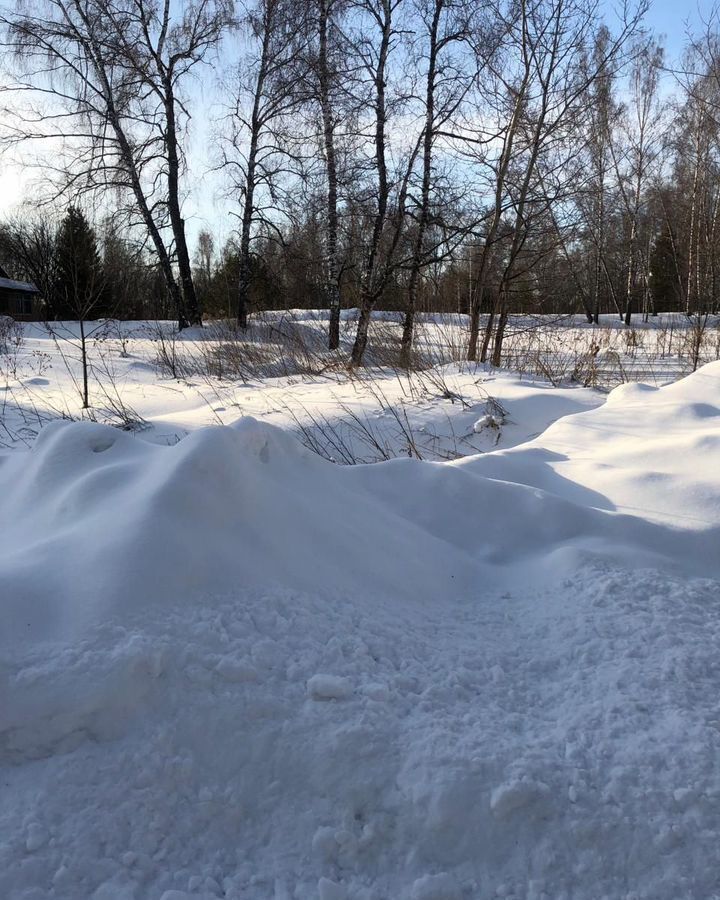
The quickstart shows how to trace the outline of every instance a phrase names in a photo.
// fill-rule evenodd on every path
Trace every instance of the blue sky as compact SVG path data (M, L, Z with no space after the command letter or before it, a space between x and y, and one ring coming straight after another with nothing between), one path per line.
M652 0L646 20L647 27L659 36L663 36L667 52L667 62L670 67L679 62L688 30L697 32L702 26L703 19L709 18L714 0L698 0L688 3L676 0ZM201 177L202 189L193 191L186 205L186 217L189 227L191 243L194 244L197 233L202 227L209 227L215 234L220 244L230 234L237 222L228 215L228 205L215 196L215 179L211 176ZM27 192L27 180L23 175L22 167L0 158L0 216L11 212ZM196 121L191 153L200 172L208 169L209 161L207 146L209 140L208 129ZM601 0L607 11L607 19L613 21L623 0ZM668 87L671 91L672 76L668 76Z
M677 62L682 52L686 37L688 24L692 32L702 26L702 20L708 18L713 4L708 0L700 0L700 2L682 2L682 0L651 0L651 6L646 20L647 26L659 36L663 36L669 62ZM608 2L608 7L612 8L613 4Z

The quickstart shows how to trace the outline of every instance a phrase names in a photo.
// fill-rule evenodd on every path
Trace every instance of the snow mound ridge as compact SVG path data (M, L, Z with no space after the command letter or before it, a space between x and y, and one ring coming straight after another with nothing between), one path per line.
M516 482L547 491L578 504L626 514L649 523L662 524L685 536L675 534L683 549L698 559L697 549L703 544L708 561L717 559L717 531L720 526L720 430L720 361L707 365L680 381L658 388L629 383L612 390L604 406L558 419L541 436L523 445L463 460L456 464L477 475ZM659 550L679 559L683 553L665 540Z
M161 599L202 598L210 593L275 584L342 594L361 590L397 598L419 594L428 597L464 591L478 573L467 555L397 515L386 502L356 487L338 468L308 452L281 429L244 418L234 426L198 430L173 447L152 446L109 427L85 423L55 423L44 429L31 451L6 459L0 469L0 491L5 499L0 514L0 531L9 537L0 550L0 577L5 588L0 613L0 642L69 636L84 623L116 614L126 617ZM408 579L405 567L413 564L413 579Z
M448 464L403 459L370 466L339 467L322 460L277 427L245 417L230 427L201 428L171 448L152 445L123 432L93 423L55 423L44 429L30 452L13 454L0 463L0 532L7 537L0 547L0 646L74 637L91 623L136 615L162 601L201 601L214 593L279 586L334 596L376 595L391 601L436 602L446 596L471 596L512 579L514 570L527 578L530 564L559 573L589 559L609 558L628 566L649 565L715 575L720 530L720 420L713 402L720 380L720 366L712 364L682 383L651 391L636 387L619 389L605 407L564 418L533 443Z

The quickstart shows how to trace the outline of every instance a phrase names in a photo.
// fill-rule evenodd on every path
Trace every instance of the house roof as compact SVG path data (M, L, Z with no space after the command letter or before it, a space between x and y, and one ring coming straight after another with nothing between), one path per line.
M38 289L32 284L13 280L8 278L0 277L0 290L8 290L18 292L35 294L39 293Z

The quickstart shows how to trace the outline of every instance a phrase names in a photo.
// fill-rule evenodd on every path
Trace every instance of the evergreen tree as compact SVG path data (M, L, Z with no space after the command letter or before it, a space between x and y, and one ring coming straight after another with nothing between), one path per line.
M655 309L659 311L673 311L682 309L682 285L687 266L685 260L679 259L676 252L677 243L667 225L657 236L652 247L650 257L650 288L652 293Z
M107 291L103 268L98 251L95 233L81 209L71 204L59 227L56 244L58 274L52 312L54 319L93 319L108 315L109 292Z

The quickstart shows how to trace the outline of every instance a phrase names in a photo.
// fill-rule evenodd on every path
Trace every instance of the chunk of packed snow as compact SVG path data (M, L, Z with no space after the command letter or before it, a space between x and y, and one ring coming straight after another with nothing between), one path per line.
M493 790L490 800L490 806L494 814L499 817L504 817L515 811L526 807L547 796L549 792L548 786L542 783L527 779L519 779L501 785Z
M460 900L462 893L458 885L450 875L445 873L430 875L425 875L415 880L412 887L411 894L412 900Z
M330 699L342 700L348 698L352 693L352 686L347 678L324 674L316 674L308 680L307 688L309 696L315 700L332 700Z
M489 414L485 414L475 421L473 425L473 430L476 434L482 432L484 429L489 428L499 429L503 424L503 420L501 417Z

